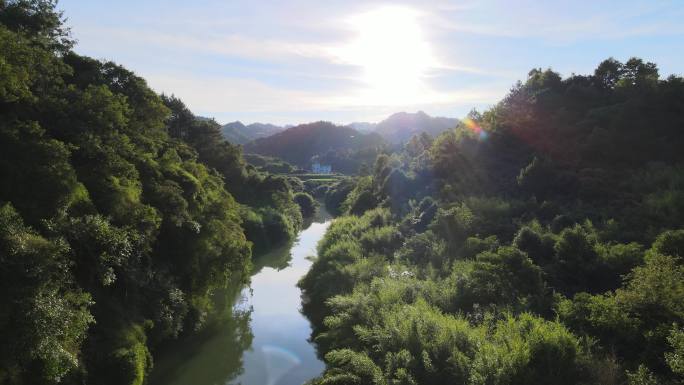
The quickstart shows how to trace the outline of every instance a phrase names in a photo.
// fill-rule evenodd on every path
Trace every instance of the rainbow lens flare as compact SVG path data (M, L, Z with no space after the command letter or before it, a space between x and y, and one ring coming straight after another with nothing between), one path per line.
M487 139L488 135L488 133L483 129L480 126L477 122L470 118L464 118L463 122L466 128L473 132L479 140L483 140Z

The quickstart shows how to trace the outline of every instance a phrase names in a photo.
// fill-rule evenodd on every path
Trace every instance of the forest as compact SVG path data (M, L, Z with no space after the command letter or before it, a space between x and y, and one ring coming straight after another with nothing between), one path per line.
M0 384L144 384L151 367L154 350L161 342L202 329L213 310L212 290L248 280L252 254L292 239L312 209L310 195L295 192L288 179L261 172L243 160L240 148L223 140L218 122L195 117L177 97L153 93L142 78L116 64L74 54L74 42L54 1L0 1Z
M388 146L378 133L362 133L350 127L336 125L332 123L320 121L292 127L268 137L257 139L245 145L245 152L280 158L292 164L305 169L310 169L312 161L331 165L334 172L340 172L346 174L355 174L363 164L373 163L377 155Z
M332 166L333 172L349 175L356 174L374 163L375 159L379 154L392 152L400 149L412 136L427 133L435 137L442 132L454 128L459 121L455 118L433 117L420 111L415 113L396 113L377 123L357 122L344 126L322 121L299 125L273 132L274 125L254 124L242 128L254 129L252 135L259 134L266 129L271 129L272 134L255 137L251 140L246 140L239 137L232 131L228 132L225 128L238 128L242 124L238 122L224 126L224 136L232 143L244 143L245 151L250 155L274 156L305 169L310 169L312 163L319 163Z
M626 385L684 385L684 77L661 77L657 65L639 58L603 60L591 74L564 77L550 69L535 68L492 108L473 111L440 134L419 133L402 144L386 145L382 136L324 122L303 124L246 144L247 156L240 145L225 140L220 123L194 114L177 96L155 93L143 78L114 62L77 55L70 31L54 0L0 0L0 385L61 384L142 385L148 383L156 351L166 343L207 329L213 314L230 312L212 297L213 292L249 282L253 257L293 241L317 209L316 197L336 216L317 248L312 267L298 284L302 291L302 312L312 324L311 340L326 369L308 385L407 385L430 384L507 385L547 384ZM329 163L347 177L302 174L312 160ZM247 312L241 318L242 329L233 350L244 351L250 343Z
M342 216L335 220L318 247L318 258L299 284L304 292L304 312L314 325L312 338L326 363L326 372L310 384L642 384L684 384L684 158L684 78L673 76L662 79L655 64L634 57L623 63L611 58L601 62L592 74L563 77L551 70L534 69L495 106L481 113L474 110L454 128L434 138L426 134L413 137L401 151L380 155L366 175L338 182L325 191L326 204Z

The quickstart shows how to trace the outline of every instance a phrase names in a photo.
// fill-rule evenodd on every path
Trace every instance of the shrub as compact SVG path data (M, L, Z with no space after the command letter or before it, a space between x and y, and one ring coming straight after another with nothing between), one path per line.
M308 218L312 217L315 213L318 205L317 201L309 194L304 192L299 192L294 194L294 200L299 206L303 217Z

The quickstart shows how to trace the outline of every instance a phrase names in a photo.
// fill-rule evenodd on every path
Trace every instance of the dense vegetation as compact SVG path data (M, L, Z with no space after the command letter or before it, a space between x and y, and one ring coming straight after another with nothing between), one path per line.
M255 130L251 135L257 135L258 140L249 143L244 139L238 143L246 143L246 151L281 158L302 168L309 169L314 162L332 166L333 171L347 175L364 174L363 169L373 164L378 155L389 151L391 147L401 147L415 135L425 133L435 136L456 126L459 120L450 118L432 117L420 111L416 113L397 113L378 123L354 123L346 127L339 126L326 122L317 122L289 128L281 132L274 132L269 135L261 134L266 129L273 126L260 124L241 126L237 122L224 126L230 129L227 137L235 137L234 130L243 131ZM364 128L357 130L354 126Z
M353 175L364 172L368 165L373 163L376 157L380 154L386 152L385 146L377 146L358 149L354 149L344 148L335 150L331 149L319 154L314 155L311 159L311 163L318 163L331 166L333 172L348 175Z
M244 154L244 159L249 165L254 166L257 170L269 173L279 174L283 174L304 173L305 171L294 166L280 159L256 154Z
M576 75L563 79L554 71L535 69L498 104L484 113L473 112L456 128L433 138L426 134L413 137L400 152L379 156L369 175L341 181L327 190L326 201L346 215L335 220L319 245L318 258L300 283L305 295L304 311L314 324L313 338L328 367L314 384L684 384L684 129L684 78L673 76L662 80L655 65L635 58L623 63L608 58L590 75Z
M302 223L301 211L309 213L311 202L304 197L302 210L295 202L290 181L246 167L239 148L223 140L216 121L197 118L176 98L156 95L139 76L115 64L80 56L72 51L73 42L52 0L0 0L0 384L143 384L153 361L150 353L159 342L201 329L212 311L211 290L247 280L252 246L263 247L292 238Z
M338 215L319 246L318 258L300 284L305 293L304 311L314 325L313 338L328 367L312 384L684 384L684 78L660 79L656 65L634 58L623 63L608 58L591 74L563 78L551 70L535 69L492 109L469 117L435 138L425 132L412 137L401 150L389 154L380 137L321 122L295 127L247 146L252 150L306 167L314 160L332 164L335 170L359 174L352 178L293 175L295 167L276 159L253 155L247 165L239 147L224 140L218 123L194 116L177 97L155 94L140 77L118 65L78 55L53 0L0 0L0 384L145 384L155 348L164 341L203 329L214 310L212 291L248 280L251 254L289 240L316 209L315 195ZM243 314L235 349L246 349L251 341Z
M355 173L364 161L372 162L384 145L382 138L376 134L363 134L349 127L337 126L328 122L316 122L288 128L284 131L268 137L258 139L245 145L245 152L280 158L303 169L311 169L311 162L318 161L332 165L333 172L350 173Z

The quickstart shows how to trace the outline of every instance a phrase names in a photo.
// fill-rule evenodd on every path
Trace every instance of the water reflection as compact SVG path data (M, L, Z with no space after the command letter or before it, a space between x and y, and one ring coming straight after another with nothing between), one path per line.
M234 379L243 372L243 364L242 355L252 344L254 336L250 327L251 313L249 309L232 308L232 304L241 288L237 287L221 293L216 303L224 302L228 306L210 322L201 333L162 346L155 354L155 363L151 378L151 384L199 384L204 385L225 384Z
M226 310L201 334L167 346L156 353L156 360L151 383L157 385L193 384L198 385L233 384L252 385L299 385L321 373L325 366L317 357L313 346L307 341L311 332L309 321L300 313L301 303L300 292L295 283L307 272L311 263L307 257L315 254L315 247L329 225L330 216L322 210L316 219L299 236L297 241L254 259L254 274L248 287L229 290L217 294L217 302L226 302L222 308Z

